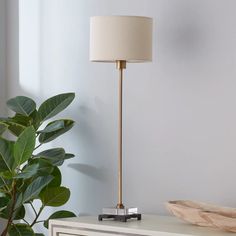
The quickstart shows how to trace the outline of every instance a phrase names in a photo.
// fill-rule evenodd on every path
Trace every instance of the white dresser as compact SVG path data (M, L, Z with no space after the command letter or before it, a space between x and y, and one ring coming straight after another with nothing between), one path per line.
M235 234L219 231L215 229L208 228L195 226L190 225L179 220L174 217L161 216L149 215L143 215L141 221L131 220L125 223L111 220L98 221L96 217L82 217L62 219L54 220L50 220L49 229L49 236L132 236L136 235L145 236L212 236L230 236Z

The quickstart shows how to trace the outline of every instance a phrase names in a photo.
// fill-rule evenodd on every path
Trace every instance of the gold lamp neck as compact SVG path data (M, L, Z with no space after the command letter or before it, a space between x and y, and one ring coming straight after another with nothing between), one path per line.
M118 203L116 207L119 209L123 209L124 207L122 197L122 154L123 150L122 135L122 128L123 124L122 120L122 116L123 110L122 112L123 94L123 69L127 68L126 67L126 61L124 60L117 60L116 63L116 67L119 71L119 108L118 125L119 129L118 130L118 159L119 157L118 166Z
M116 63L116 68L119 69L126 69L126 61L124 60L117 60Z

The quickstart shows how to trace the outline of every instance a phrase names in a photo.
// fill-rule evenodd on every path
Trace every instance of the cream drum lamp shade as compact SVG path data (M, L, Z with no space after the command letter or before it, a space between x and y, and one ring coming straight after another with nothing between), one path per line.
M152 61L152 18L139 16L95 16L90 18L90 60L97 62L113 62L117 61L138 62Z

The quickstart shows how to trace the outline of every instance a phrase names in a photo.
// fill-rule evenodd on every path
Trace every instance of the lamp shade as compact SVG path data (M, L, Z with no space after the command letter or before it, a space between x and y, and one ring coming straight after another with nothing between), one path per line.
M152 18L147 17L135 16L95 16L90 18L90 60L100 62L111 62L115 61L122 60L129 62L137 62L152 61Z

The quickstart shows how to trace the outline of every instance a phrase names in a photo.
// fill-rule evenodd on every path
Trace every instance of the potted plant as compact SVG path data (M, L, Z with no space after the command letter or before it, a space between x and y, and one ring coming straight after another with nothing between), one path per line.
M12 117L0 118L0 218L5 219L5 226L0 236L37 235L44 235L42 234L36 234L33 230L33 226L39 223L43 223L45 227L48 227L48 220L54 218L62 218L75 216L75 214L69 211L59 211L54 213L47 219L43 220L39 220L39 216L46 207L56 207L64 205L70 199L70 190L61 185L61 173L59 167L63 164L65 160L74 157L72 153L67 153L64 149L60 147L42 150L43 145L52 141L71 129L74 125L74 121L70 119L61 119L51 120L51 118L58 114L71 104L75 96L75 93L65 93L54 96L48 99L40 105L38 110L35 102L30 98L23 96L18 96L7 101L7 106L15 113ZM26 205L31 207L35 215L33 219L26 219ZM33 204L36 199L40 200L41 206L38 212ZM8 133L13 134L15 138L10 139Z

